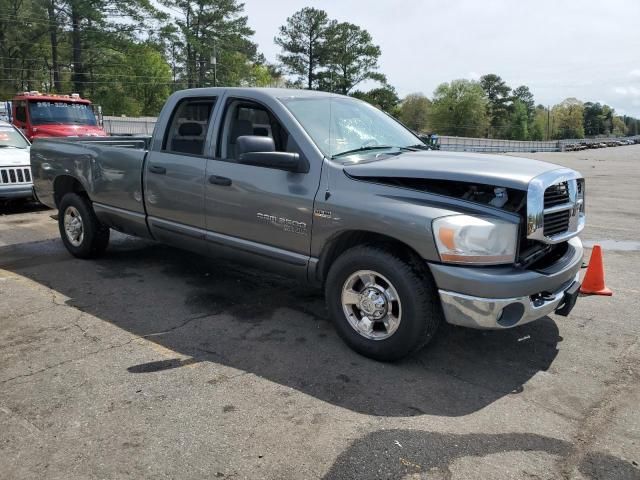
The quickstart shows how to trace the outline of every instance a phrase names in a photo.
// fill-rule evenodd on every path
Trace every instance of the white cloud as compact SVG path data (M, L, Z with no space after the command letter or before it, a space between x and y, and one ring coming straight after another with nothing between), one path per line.
M639 97L640 97L640 88L633 86L618 86L620 87L616 87L612 90L617 94L622 96Z
M635 69L630 72L629 75L633 77L640 77L640 67L639 69Z

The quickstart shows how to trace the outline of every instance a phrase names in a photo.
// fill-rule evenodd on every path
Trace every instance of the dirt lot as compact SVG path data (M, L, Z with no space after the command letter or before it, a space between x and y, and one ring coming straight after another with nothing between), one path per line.
M615 296L582 298L569 318L553 317L503 332L479 332L445 326L434 343L415 357L397 364L382 364L362 358L343 345L327 319L322 297L315 291L271 275L205 259L164 246L116 235L106 256L98 261L75 260L63 249L50 211L19 207L0 215L0 478L104 479L123 478L310 478L547 479L565 478L640 479L640 322L640 145L602 150L530 155L579 169L587 178L588 227L583 239L604 244L607 281Z

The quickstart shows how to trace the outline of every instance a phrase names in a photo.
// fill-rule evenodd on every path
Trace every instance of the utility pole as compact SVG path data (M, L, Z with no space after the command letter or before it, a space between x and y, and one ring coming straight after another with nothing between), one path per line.
M175 43L172 43L171 52L172 50L172 65L173 81L172 92L176 92L176 72L175 51Z
M547 141L551 140L550 139L550 106L547 106Z
M216 44L214 40L213 54L212 58L212 62L214 69L214 87L217 87L217 55Z

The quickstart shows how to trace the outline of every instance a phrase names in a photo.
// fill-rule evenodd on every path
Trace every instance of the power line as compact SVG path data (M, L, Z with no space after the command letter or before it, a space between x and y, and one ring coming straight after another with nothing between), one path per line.
M104 80L102 81L94 81L72 80L71 83L78 84L86 84L109 85L119 84L122 85L161 85L165 84L170 85L175 83L173 81L157 82L133 82L111 81ZM34 79L12 78L0 78L0 82L6 81L7 82L12 82L45 83L45 79ZM181 83L187 80L178 80L177 83Z
M0 14L0 21L13 22L23 22L47 26L64 27L73 27L74 25L72 21L68 20L52 21L45 18L28 17L17 15ZM160 31L163 29L154 29L142 26L137 26L134 24L128 24L120 22L119 25L145 31ZM121 14L115 15L111 14L107 14L105 20L107 21L120 18L121 19L130 19L135 21L131 15ZM78 23L77 25L84 31L102 31L99 27Z
M170 75L170 71L167 75L159 75L155 76L145 75L136 75L122 74L100 73L85 73L88 75L94 77L94 76L109 77L116 77L139 78L146 78L150 79L157 78L165 78ZM34 69L22 68L0 67L0 70L12 70L14 71L19 70L25 72L34 71ZM48 75L48 70L40 70L44 73L45 71Z

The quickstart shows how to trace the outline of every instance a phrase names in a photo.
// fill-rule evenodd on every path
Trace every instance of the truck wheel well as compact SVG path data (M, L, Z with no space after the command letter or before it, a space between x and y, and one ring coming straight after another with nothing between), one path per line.
M348 231L340 234L330 241L321 253L318 266L316 273L317 278L323 283L332 264L342 253L351 248L360 245L371 245L386 248L392 251L400 258L408 262L412 262L421 258L417 252L409 246L401 241L387 235L366 231Z
M80 194L86 196L86 191L80 182L75 178L71 176L66 175L62 175L55 178L53 187L54 191L54 198L56 207L58 207L63 197L68 193L75 193Z

